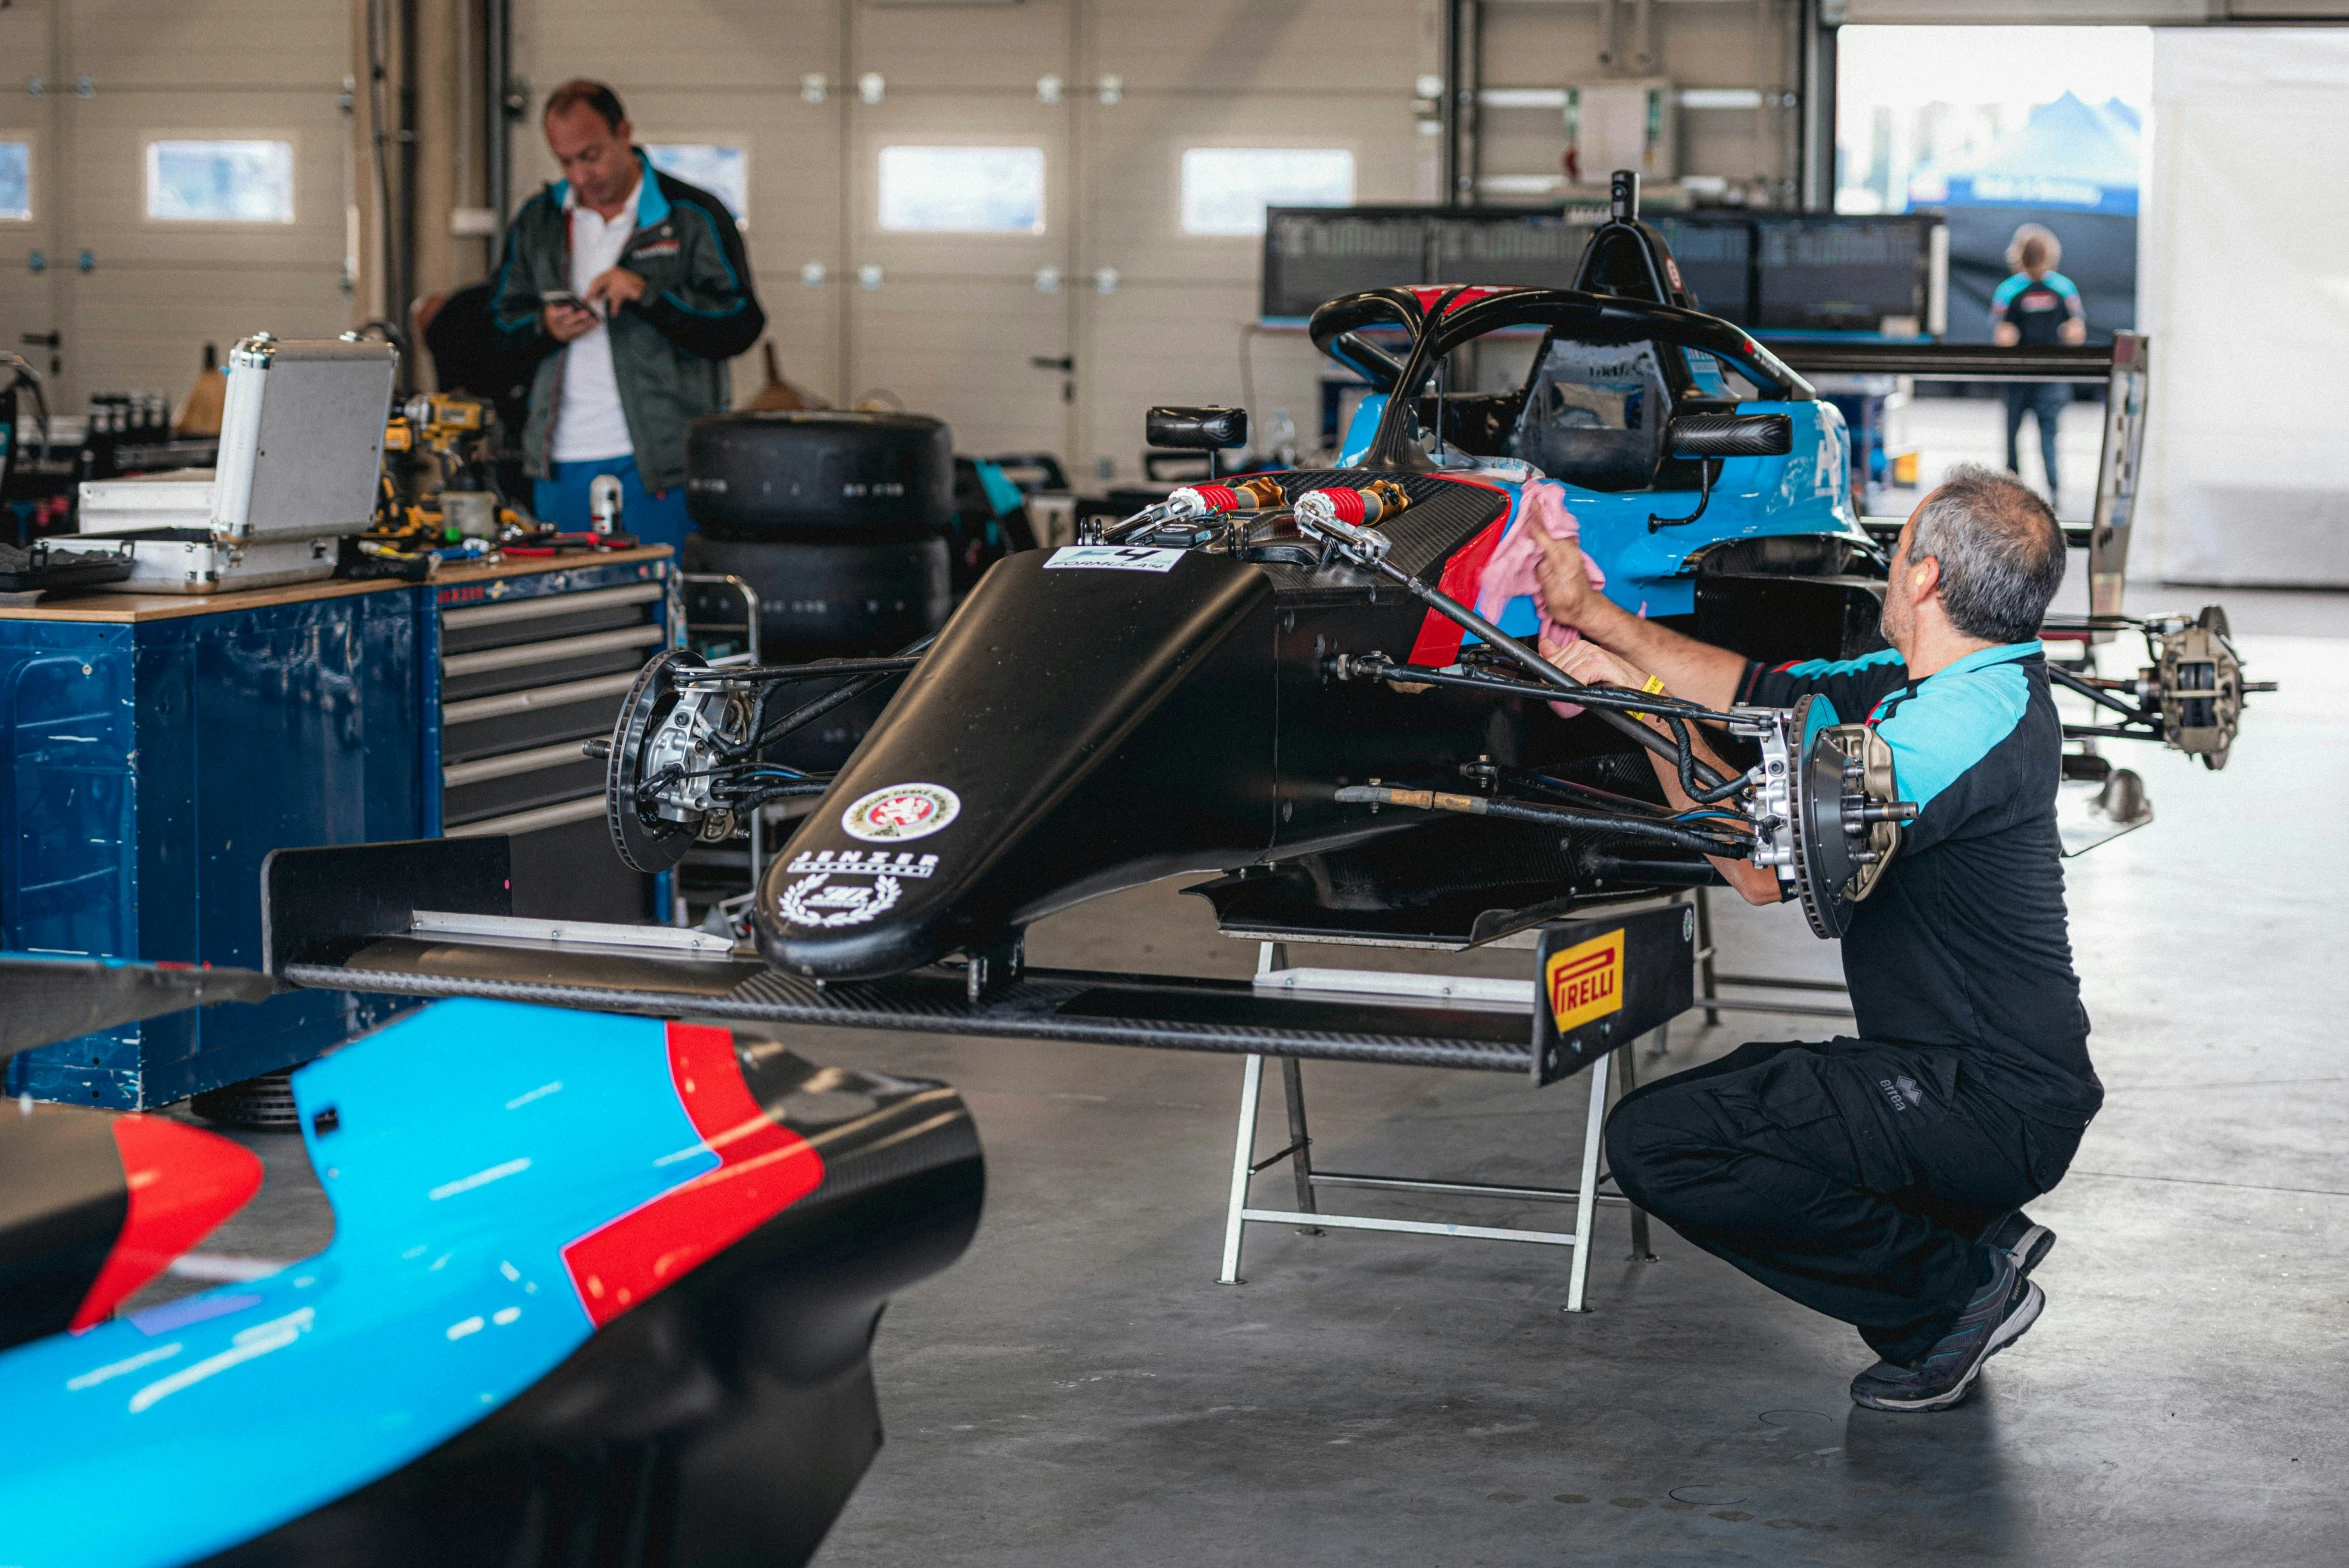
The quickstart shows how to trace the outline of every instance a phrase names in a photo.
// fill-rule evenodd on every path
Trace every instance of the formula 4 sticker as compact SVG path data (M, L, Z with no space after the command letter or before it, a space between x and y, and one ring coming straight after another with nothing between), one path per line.
M1059 547L1044 564L1045 569L1113 570L1164 573L1171 571L1187 552L1182 549L1103 545L1081 545Z

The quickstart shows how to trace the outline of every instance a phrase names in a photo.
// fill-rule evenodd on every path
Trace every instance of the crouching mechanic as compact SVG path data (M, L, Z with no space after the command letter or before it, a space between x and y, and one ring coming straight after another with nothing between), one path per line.
M2020 1210L2059 1181L2101 1099L2070 956L2055 813L2061 734L2036 629L2065 569L2065 541L2048 505L2010 476L1964 467L1916 507L1894 548L1881 626L1892 648L1857 659L1764 667L1630 615L1591 589L1572 542L1548 542L1539 585L1549 616L1586 640L1544 650L1578 679L1669 693L1719 709L1736 702L1781 707L1821 693L1845 722L1863 719L1891 746L1900 793L1921 808L1871 897L1853 906L1842 954L1859 1036L1820 1043L1759 1042L1626 1095L1607 1128L1609 1162L1626 1195L1687 1238L1791 1299L1854 1325L1881 1359L1851 1384L1856 1403L1890 1411L1940 1410L1962 1401L1988 1357L2021 1336L2042 1312L2044 1293L2028 1276L2055 1239ZM1751 903L1779 902L1776 874L1742 860L1713 863ZM1691 807L1670 771L1658 771L1676 807Z

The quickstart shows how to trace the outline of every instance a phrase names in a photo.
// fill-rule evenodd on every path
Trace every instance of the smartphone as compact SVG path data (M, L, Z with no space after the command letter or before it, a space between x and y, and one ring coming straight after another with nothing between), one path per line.
M599 317L603 314L596 306L569 290L554 290L541 293L540 298L543 306L565 306L586 311Z

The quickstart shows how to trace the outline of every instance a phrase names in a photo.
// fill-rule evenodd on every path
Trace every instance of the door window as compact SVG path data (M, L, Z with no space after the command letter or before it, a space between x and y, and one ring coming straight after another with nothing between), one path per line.
M294 220L293 145L286 140L158 140L147 144L146 216L153 220L268 223L290 223Z
M879 154L879 219L882 230L904 232L1043 234L1045 230L1045 154L1040 146L942 146L884 145Z
M0 220L27 221L32 217L30 194L31 144L23 141L0 141Z
M747 228L747 154L741 146L699 143L648 143L644 150L654 168L719 197L741 225Z

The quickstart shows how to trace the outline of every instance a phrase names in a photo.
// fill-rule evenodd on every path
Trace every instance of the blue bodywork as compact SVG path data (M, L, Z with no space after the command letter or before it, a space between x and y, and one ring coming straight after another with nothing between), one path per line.
M406 1464L515 1398L586 1342L592 1326L560 1254L567 1243L719 1164L676 1093L663 1022L473 1000L440 1001L294 1074L307 1149L333 1207L337 1233L325 1251L261 1280L217 1288L72 1335L57 1335L0 1354L0 1562L15 1568L184 1564L264 1532ZM313 1124L328 1106L340 1124L322 1137Z
M1649 516L1683 517L1697 508L1695 490L1603 492L1560 481L1586 553L1606 572L1608 598L1636 614L1662 616L1691 614L1695 606L1691 556L1727 541L1768 536L1844 535L1865 542L1851 503L1849 436L1841 415L1830 402L1741 401L1739 414L1783 414L1792 421L1792 447L1787 456L1724 459L1705 513L1694 523L1650 531ZM1338 467L1357 465L1368 449L1389 401L1384 393L1365 396L1342 442ZM1513 636L1531 636L1539 628L1536 607L1529 595L1511 601L1497 623ZM1516 503L1523 486L1501 473L1462 469L1512 495L1511 529L1517 526ZM1710 357L1691 353L1692 364Z

